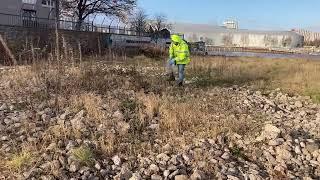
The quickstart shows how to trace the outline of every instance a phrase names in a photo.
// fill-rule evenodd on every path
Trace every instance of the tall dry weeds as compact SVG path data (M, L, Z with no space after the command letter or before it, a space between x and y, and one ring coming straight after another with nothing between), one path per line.
M102 101L101 97L93 93L82 93L84 94L73 95L70 97L69 102L69 106L74 113L78 112L83 109L85 109L87 113L89 118L93 118L93 120L100 121L105 117L104 113L101 108L102 108Z

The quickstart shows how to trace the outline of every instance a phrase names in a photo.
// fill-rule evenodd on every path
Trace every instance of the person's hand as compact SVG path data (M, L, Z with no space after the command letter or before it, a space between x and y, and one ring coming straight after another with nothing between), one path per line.
M176 65L176 59L172 58L174 59L171 59L174 65Z
M170 64L172 65L176 65L176 60L174 58L170 58L172 59L169 59Z

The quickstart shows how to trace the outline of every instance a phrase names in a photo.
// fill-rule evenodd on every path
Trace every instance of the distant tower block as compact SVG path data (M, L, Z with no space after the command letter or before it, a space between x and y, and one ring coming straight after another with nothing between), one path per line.
M223 22L223 26L228 29L238 29L239 28L238 23L236 20L228 19Z

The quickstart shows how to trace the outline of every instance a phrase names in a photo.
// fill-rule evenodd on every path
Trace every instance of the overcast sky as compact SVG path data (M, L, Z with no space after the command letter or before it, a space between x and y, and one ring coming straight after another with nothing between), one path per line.
M170 21L179 22L199 23L221 25L225 19L230 18L238 20L241 29L247 29L279 30L290 30L293 28L302 28L312 30L320 31L320 0L138 0L139 7L145 9L150 16L156 13L164 13L169 17Z

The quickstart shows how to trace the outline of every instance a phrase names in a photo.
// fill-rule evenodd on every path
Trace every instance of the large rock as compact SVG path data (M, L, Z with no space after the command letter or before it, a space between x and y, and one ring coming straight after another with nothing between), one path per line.
M54 176L48 175L46 176L41 176L40 179L43 180L55 180Z
M121 164L121 160L119 156L117 155L112 158L113 163L117 166L120 166Z
M149 167L149 170L153 173L157 173L159 171L159 167L157 165L153 164L152 163Z
M306 147L306 150L310 153L312 153L318 150L319 150L319 145L314 142L312 143L307 143L305 149Z
M85 110L82 110L78 112L74 117L75 118L80 118L84 117L85 113Z
M117 122L117 129L119 133L119 134L123 135L127 134L130 128L130 124L124 121L121 121Z
M167 162L171 159L170 158L167 154L163 153L162 153L158 155L157 156L157 160L160 162Z
M98 170L102 169L101 168L101 166L99 162L96 162L94 167Z
M232 175L227 175L228 179L231 180L239 180L241 179L237 177Z
M114 112L113 117L118 120L122 121L124 119L124 115L119 111L115 111L117 112Z
M9 139L9 137L7 136L2 136L0 139L2 141L8 141Z
M0 107L0 111L4 111L8 109L8 108L6 104L6 103L2 104Z
M175 175L175 180L188 180L189 179L188 176L184 175L177 175L176 177Z
M162 180L163 178L159 175L154 174L151 176L151 180Z
M84 122L83 123L84 113L85 113L83 109L82 111L78 112L80 113L77 113L75 117L70 121L73 128L77 130L84 130L86 128Z
M140 174L138 173L133 173L131 178L128 180L142 180L142 178Z
M148 128L152 130L159 130L160 126L159 124L151 124Z
M53 160L51 164L52 167L50 167L54 170L58 170L61 166L60 162L58 161L60 160Z
M295 146L294 150L296 154L301 154L302 152L300 146Z
M123 166L121 169L120 173L114 178L116 179L120 179L120 180L124 179L128 179L132 178L133 174L129 169L127 166Z
M44 170L51 170L51 166L52 166L51 162L47 162L45 163L41 165L40 164L40 168L42 168Z
M230 158L230 154L227 152L225 152L221 157L222 159L227 160Z
M68 118L71 113L72 112L67 109L64 113L60 115L60 119L65 120Z
M72 162L69 168L70 173L71 172L75 172L79 170L80 168L80 164L77 162Z
M290 152L286 149L282 147L278 146L276 149L276 158L280 160L289 160L292 156Z
M170 174L170 171L169 170L165 170L163 173L163 176L167 178Z
M193 159L192 155L188 154L189 153L184 153L182 156L184 161L186 161L184 162L188 164L189 162L190 164Z
M256 140L258 141L262 141L266 139L270 140L274 140L274 139L278 138L281 132L281 130L275 126L270 124L266 124L264 127L264 129L261 134Z
M195 170L191 176L190 177L191 180L203 180L207 179L204 172L203 172L199 170Z
M297 108L302 108L303 106L303 105L301 101L296 101L294 106Z
M281 145L284 141L284 139L282 138L278 138L276 139L270 140L268 144L270 146L276 146Z
M2 121L7 125L12 124L14 122L10 119L6 118Z

